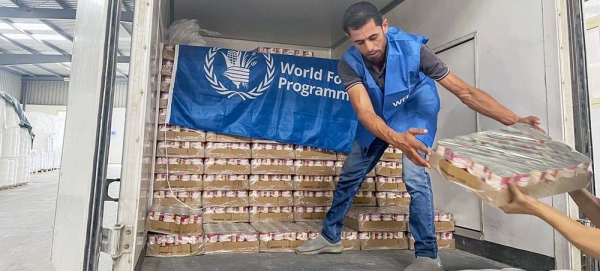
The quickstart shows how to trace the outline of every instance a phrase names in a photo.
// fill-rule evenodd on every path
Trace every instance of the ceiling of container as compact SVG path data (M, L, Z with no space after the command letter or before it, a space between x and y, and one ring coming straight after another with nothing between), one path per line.
M201 28L218 32L222 38L297 45L330 48L344 41L345 35L342 29L342 17L346 8L359 0L242 0L176 0L174 7L174 20L187 19L197 19ZM403 1L393 0L371 0L380 10L387 9L397 5Z

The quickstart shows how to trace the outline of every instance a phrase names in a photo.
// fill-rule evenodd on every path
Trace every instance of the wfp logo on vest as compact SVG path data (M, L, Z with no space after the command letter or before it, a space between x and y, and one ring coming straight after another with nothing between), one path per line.
M393 106L396 107L402 104L403 103L409 98L410 94L407 95L400 99L394 102L393 101Z
M236 96L241 97L244 101L248 99L255 99L263 94L270 86L274 79L275 68L273 59L270 54L260 54L253 52L245 52L234 50L228 50L216 48L211 48L205 57L204 71L205 75L211 86L216 92L229 98ZM216 61L223 61L225 65L214 65ZM256 85L257 82L264 73L264 78ZM214 67L220 67L220 70Z

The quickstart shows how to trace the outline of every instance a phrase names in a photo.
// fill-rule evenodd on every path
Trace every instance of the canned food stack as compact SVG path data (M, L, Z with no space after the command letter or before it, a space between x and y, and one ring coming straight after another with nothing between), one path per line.
M333 191L335 190L336 164L341 164L337 159L337 153L317 148L304 146L296 146L296 159L295 163L296 167L296 176L294 176L294 195L295 221L302 221L316 219L324 219L326 213L333 199Z
M361 249L365 250L380 249L408 249L408 241L403 237L408 228L408 224L409 212L408 207L400 206L392 206L390 207L352 207L344 219L344 226L358 231L361 237Z
M292 252L297 248L309 240L309 234L307 230L297 224L289 222L284 222L275 221L271 222L256 222L251 224L259 233L259 252Z
M435 230L437 235L438 243L438 247L441 249L455 249L455 241L453 238L453 233L455 230L455 222L452 214L447 212L436 210L434 214L434 218ZM409 249L414 250L414 240L410 234L410 229L408 229L409 245Z
M204 245L204 254L210 254L235 253L259 253L259 232L247 223L236 223L224 222L222 223L216 223L204 224L203 229L205 234Z
M361 250L379 250L396 249L403 250L408 249L409 244L406 236L406 232L390 231L392 232L359 232L359 238L361 246Z
M315 54L311 51L295 49L273 48L275 47L259 47L254 50L256 52L272 54L294 55L296 56L313 57L314 55Z
M204 236L201 234L182 234L178 235L174 234L162 234L150 233L148 236L148 241L146 253L147 256L162 257L171 257L184 256L201 255L203 252L203 248Z
M586 187L592 177L591 168L591 160L562 142L554 141L549 137L529 125L521 123L505 127L499 130L486 131L439 141L436 151L431 157L432 165L450 181L462 183L466 187L476 192L483 199L494 206L502 206L510 202L510 194L506 188L507 184L513 182L527 191L529 195L539 198L572 191Z
M342 245L344 246L344 250L360 250L360 243L358 239L358 231L345 226L342 229L341 237ZM298 226L307 231L308 235L308 240L311 240L317 237L321 232L323 221L321 220L310 220L312 221L295 222Z

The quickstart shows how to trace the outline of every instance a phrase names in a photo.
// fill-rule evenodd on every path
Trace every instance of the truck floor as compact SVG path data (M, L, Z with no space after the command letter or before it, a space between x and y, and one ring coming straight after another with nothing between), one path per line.
M323 270L356 271L368 270L389 271L400 271L412 262L414 255L412 251L394 250L381 250L379 251L347 251L338 255L297 255L293 253L274 253L240 254L206 255L194 257L172 258L164 258L146 257L142 271L175 270L200 270L204 271L221 270L283 270L287 271L304 270ZM504 265L460 251L442 251L440 254L445 270L471 270L490 269L497 270L509 267Z

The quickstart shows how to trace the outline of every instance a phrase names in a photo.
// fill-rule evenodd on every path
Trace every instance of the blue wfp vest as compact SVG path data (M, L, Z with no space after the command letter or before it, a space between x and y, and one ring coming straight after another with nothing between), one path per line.
M353 46L346 51L343 58L362 79L372 103L376 114L380 117L394 130L400 133L404 132L410 128L423 128L428 130L428 134L415 136L431 149L437 131L437 118L440 108L440 102L435 82L420 71L420 56L421 46L429 40L425 37L406 33L396 27L389 27L386 35L388 43L387 48L385 87L385 94L379 88L368 70L359 51ZM355 139L365 154L376 137L359 122L356 130Z

